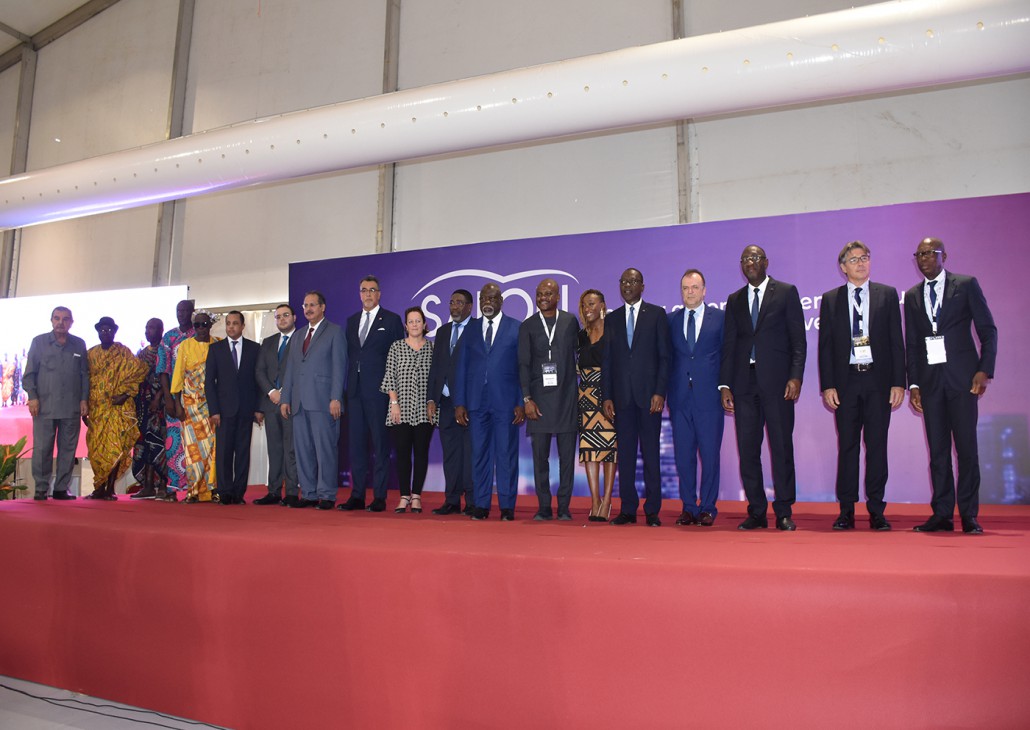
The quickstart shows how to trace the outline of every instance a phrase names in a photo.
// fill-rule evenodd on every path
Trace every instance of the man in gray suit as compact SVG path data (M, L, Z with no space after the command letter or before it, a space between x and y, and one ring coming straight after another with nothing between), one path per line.
M296 507L299 500L299 485L296 460L293 443L293 425L291 421L283 417L280 411L281 393L295 328L296 315L289 304L280 304L274 314L278 334L265 338L262 342L257 364L256 377L260 392L265 394L260 401L260 408L265 414L265 432L268 454L268 494L254 501L256 505L283 504ZM282 494L285 482L285 499Z
M338 446L347 363L347 346L342 329L325 318L325 298L319 291L309 291L304 297L303 310L308 325L296 332L301 341L290 349L280 400L280 411L284 418L293 418L294 443L301 488L301 498L296 502L297 507L314 506L322 510L333 510L339 485Z
M537 286L536 297L539 314L528 318L520 325L518 347L519 373L528 430L532 445L536 491L539 504L534 520L550 520L552 516L549 476L549 458L552 433L556 436L559 460L558 520L571 520L570 503L573 487L578 420L577 403L576 349L579 326L577 317L558 310L559 290L556 280L546 278Z
M28 408L33 420L33 447L31 464L36 500L46 500L53 463L52 456L56 437L57 447L57 471L53 494L54 500L71 500L76 498L68 493L82 419L88 417L89 374L85 341L68 333L73 321L71 309L56 306L51 315L52 331L35 337L29 349L22 383L28 397Z

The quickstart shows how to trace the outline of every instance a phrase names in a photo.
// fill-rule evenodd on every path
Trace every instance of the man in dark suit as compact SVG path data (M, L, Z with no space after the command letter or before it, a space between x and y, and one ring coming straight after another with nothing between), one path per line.
M265 415L258 409L256 371L259 347L255 341L243 337L244 315L235 310L228 313L225 318L226 338L211 345L206 364L205 385L211 425L215 428L216 442L216 472L219 501L223 505L243 504L249 473L251 440L254 422L262 423Z
M898 408L904 399L905 368L899 297L895 288L870 281L870 250L861 241L852 241L843 248L837 261L848 282L844 285L825 293L821 299L818 347L820 388L825 405L834 413L838 438L836 493L841 512L833 525L834 530L854 529L855 524L854 509L859 497L859 459L863 437L866 445L865 493L871 529L889 531L891 526L884 516L885 488L888 478L888 433L892 409Z
M549 458L552 434L556 437L559 463L559 486L557 494L557 514L559 520L572 520L570 505L573 489L578 428L576 353L579 328L578 319L573 315L558 310L559 288L556 280L548 278L542 281L536 289L536 301L539 311L538 315L530 317L520 325L518 348L519 373L528 433L532 444L535 484L539 507L534 520L548 520L552 518Z
M380 307L381 288L377 278L370 275L361 280L359 292L363 309L349 318L346 325L347 348L349 355L347 393L349 414L348 429L352 492L349 500L337 508L344 511L365 509L366 482L370 471L368 452L370 440L374 452L373 499L366 510L373 512L384 512L389 470L390 442L386 424L386 417L389 406L389 396L380 390L385 371L387 354L394 341L405 338L405 330L399 315Z
M737 528L744 530L766 528L768 524L766 513L768 502L764 488L761 455L764 431L768 432L775 494L773 505L777 529L792 531L797 528L791 516L796 496L796 481L793 448L794 406L800 394L807 351L803 310L796 286L767 277L768 260L762 247L752 245L745 248L741 257L741 269L749 284L730 295L725 309L724 340L720 373L720 391L724 410L734 415L741 479L748 504L748 516Z
M472 520L485 520L489 515L492 488L495 472L501 521L514 521L518 476L518 427L525 419L518 369L518 342L519 322L501 314L503 299L499 285L490 282L480 290L481 318L471 320L463 342L456 369L454 394L455 416L459 424L470 427L473 463L474 505Z
M695 269L688 269L681 279L681 291L684 307L671 315L669 322L671 364L668 389L668 404L673 432L675 455L683 510L675 524L712 526L716 518L720 479L720 454L725 418L718 387L725 314L718 308L705 305L706 286L703 274ZM701 463L700 493L697 474L698 456Z
M453 394L456 365L464 339L464 332L471 319L472 305L472 293L460 288L452 293L449 305L451 320L437 329L427 388L427 409L430 420L439 412L439 427L445 482L445 503L432 511L436 515L446 515L461 512L461 496L465 499L464 513L471 516L474 505L471 438L468 427L458 423L455 417Z
M953 514L956 502L956 485L952 467L952 440L958 461L957 503L964 533L982 534L978 519L980 477L977 441L978 400L993 377L997 352L997 329L983 293L976 278L946 272L943 267L947 257L943 242L934 238L925 238L917 248L914 258L925 280L907 291L904 300L905 328L910 400L916 411L922 413L930 455L933 516L914 530L928 532L953 530ZM972 336L971 324L980 342L979 354Z
M303 298L303 311L308 324L294 333L300 340L295 347L290 347L280 398L280 411L283 418L292 419L301 497L294 506L301 508L314 506L322 510L332 510L339 485L338 453L339 443L339 422L343 409L343 398L347 373L347 343L341 327L325 319L325 298L319 291L310 291Z
M630 267L620 276L620 292L625 304L605 316L605 351L602 369L602 392L605 398L602 407L606 416L615 422L619 471L620 513L610 521L615 525L635 524L639 498L635 482L638 443L643 463L646 525L660 527L661 488L660 479L660 430L667 386L669 353L668 319L664 308L642 301L644 282L642 272Z
M281 390L288 362L288 356L295 331L295 314L290 304L282 304L275 308L274 316L278 333L274 336L266 337L261 343L256 373L258 386L260 407L265 416L265 431L268 454L268 493L254 502L259 505L276 504L296 505L299 498L299 485L296 460L293 443L293 425L291 421L282 417L280 410ZM285 484L285 499L282 495Z

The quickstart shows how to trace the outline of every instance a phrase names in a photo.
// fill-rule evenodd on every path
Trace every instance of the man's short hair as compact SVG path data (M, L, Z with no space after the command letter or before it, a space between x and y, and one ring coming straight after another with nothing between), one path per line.
M242 312L238 310L230 310L226 315L226 319L230 315L236 314L240 317L241 324L245 324L245 318Z
M705 278L703 274L700 270L695 268L692 268L685 271L681 279L685 278L690 275L696 275L702 279L702 283L706 288L706 282Z
M375 283L378 288L381 288L380 282L376 276L371 274L368 274L362 278L360 283L371 282Z
M62 306L56 306L52 311L51 320L55 314L59 311L67 312L69 316L73 316L71 311L68 307Z
M284 304L277 305L275 308L276 311L281 308L285 308L289 310L290 314L295 316L295 312L291 305L287 303L282 303Z
M310 290L305 293L305 299L309 296L313 296L317 297L319 304L325 306L326 302L324 295L320 291L316 290Z
M457 289L452 293L452 297L455 294L459 294L463 296L468 304L472 304L474 300L472 293L465 289Z
M838 257L838 263L843 265L848 257L848 254L855 249L861 249L865 254L870 255L870 250L862 241L857 240L847 243L841 251Z

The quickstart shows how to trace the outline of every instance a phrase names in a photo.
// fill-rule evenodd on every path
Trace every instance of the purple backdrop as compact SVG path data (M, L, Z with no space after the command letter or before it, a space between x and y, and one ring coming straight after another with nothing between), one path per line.
M769 275L798 285L805 311L810 350L796 421L795 439L799 500L833 502L836 443L832 414L822 405L818 387L817 350L819 300L823 293L844 283L835 259L845 242L859 238L872 249L872 280L896 286L900 294L921 279L911 256L922 237L941 237L948 249L947 269L979 277L1001 332L996 379L980 403L981 500L986 503L1030 502L1030 443L1027 438L1030 395L1017 376L1020 362L1030 361L1017 293L1027 288L1018 278L1028 259L1026 240L1030 225L1030 193L729 221L496 242L298 263L290 265L290 300L298 310L305 291L317 288L327 296L327 318L340 323L359 309L359 278L372 272L381 280L383 306L398 313L417 303L428 313L430 332L447 319L447 303L452 290L463 287L475 293L488 279L501 283L505 298L503 313L522 320L535 311L534 291L541 278L554 277L561 287L561 308L576 312L581 291L594 287L605 293L609 309L622 305L616 280L628 266L642 270L645 280L644 299L672 311L682 305L678 284L684 269L697 267L706 275L708 305L724 307L727 295L745 284L737 259L746 244L761 244L769 258ZM923 423L906 402L891 419L889 502L925 502L930 497ZM733 424L728 422L723 447L721 499L741 499ZM668 498L678 496L670 431L666 420L662 446L663 493ZM519 493L532 493L532 471L528 440L522 439ZM438 441L435 437L426 489L443 489ZM349 485L345 446L341 445L341 484ZM576 494L588 493L582 469L577 471ZM552 486L557 480L556 457L552 456Z

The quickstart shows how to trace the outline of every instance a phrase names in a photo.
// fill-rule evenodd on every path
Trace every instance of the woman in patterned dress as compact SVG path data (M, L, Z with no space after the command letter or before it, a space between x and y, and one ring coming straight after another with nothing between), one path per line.
M615 479L616 441L614 424L604 415L601 406L603 399L601 392L601 366L603 362L605 302L603 293L595 289L588 289L580 296L579 311L584 328L580 331L578 341L579 397L578 404L580 416L580 462L584 465L592 501L589 521L606 522L610 514L612 493ZM599 487L600 466L603 462L604 491L602 496Z
M216 443L214 430L209 424L209 410L205 390L206 363L209 347L216 339L209 334L215 316L204 310L199 310L192 315L195 335L179 344L175 354L175 364L171 387L171 392L175 399L177 414L182 424L182 436L185 449L188 493L185 503L193 503L218 501L215 492L217 486L215 468Z
M405 312L406 337L393 343L388 352L386 367L380 390L390 396L386 423L394 437L401 498L394 512L403 514L410 507L412 513L422 513L421 494L428 467L428 451L436 418L431 419L427 412L427 391L429 371L432 359L433 343L426 339L425 315L420 307L410 307Z

